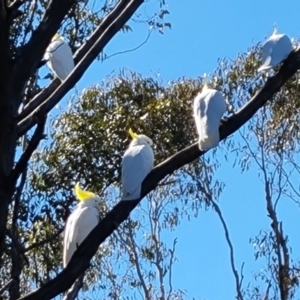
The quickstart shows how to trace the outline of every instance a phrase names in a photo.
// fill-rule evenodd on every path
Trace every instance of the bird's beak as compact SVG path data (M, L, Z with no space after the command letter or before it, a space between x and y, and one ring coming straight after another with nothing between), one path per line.
M128 132L130 136L134 139L137 139L138 138L138 134L134 133L131 128L130 128Z

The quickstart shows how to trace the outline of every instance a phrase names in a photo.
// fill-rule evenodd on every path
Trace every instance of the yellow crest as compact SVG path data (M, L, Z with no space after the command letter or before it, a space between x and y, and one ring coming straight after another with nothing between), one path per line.
M130 128L128 132L133 139L137 139L138 138L138 134L134 133L131 128Z
M87 191L82 190L79 185L79 182L77 182L75 186L75 194L78 199L78 200L83 201L88 200L86 199L92 198L96 196L94 193Z

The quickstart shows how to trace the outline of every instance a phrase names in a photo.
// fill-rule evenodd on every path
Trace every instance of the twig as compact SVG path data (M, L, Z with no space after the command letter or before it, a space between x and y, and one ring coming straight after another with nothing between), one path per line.
M263 300L268 300L269 298L269 291L271 287L271 283L269 280L268 284L265 296L264 296Z
M138 254L136 250L136 247L135 242L133 237L133 233L131 223L130 221L129 224L128 228L129 232L128 236L130 240L131 245L130 250L133 252L134 256L134 260L138 276L141 282L145 295L145 299L147 300L151 300L151 297L149 293L149 289L147 287L145 280L144 280L140 266L140 263ZM122 240L122 237L121 238Z
M289 296L289 283L288 285L289 277L289 269L290 271L289 262L289 253L284 236L281 222L278 222L277 214L273 206L269 180L268 180L266 167L264 157L264 153L262 150L262 171L264 175L265 185L265 190L267 206L268 216L272 220L271 227L274 233L276 240L276 244L275 244L278 261L278 277L281 300L288 300Z
M4 287L0 289L0 295L2 295L4 291L8 289L14 282L15 280L14 279L10 279L5 285Z
M150 300L151 299L150 294L143 276L141 268L138 254L136 250L135 242L133 236L133 232L131 228L131 220L127 220L129 221L128 228L129 231L127 236L127 240L123 237L121 232L117 232L119 233L116 237L124 246L127 250L129 255L133 254L133 259L138 277L141 283L144 293L144 297L146 300Z
M151 35L152 31L152 28L148 33L147 37L146 38L142 43L135 47L131 49L117 52L112 54L105 57L104 60L107 60L115 56L128 53L135 51L142 47L143 45L147 43Z
M215 210L219 217L224 229L225 233L225 237L228 245L230 249L230 261L232 270L235 278L236 284L237 299L239 300L243 300L243 297L241 289L241 282L239 278L239 275L236 269L234 259L234 251L233 246L231 242L228 229L225 221L222 215L220 208L216 202L211 199L210 200Z
M172 268L174 260L175 248L176 248L177 238L175 238L173 242L173 246L172 251L170 248L169 250L170 254L169 269L169 290L167 300L169 300L172 295L173 288L172 283Z
M47 243L51 242L52 240L56 238L63 232L64 228L62 228L57 231L59 232L57 232L53 235L48 238L45 239L41 241L34 243L28 247L24 249L24 253L28 252Z

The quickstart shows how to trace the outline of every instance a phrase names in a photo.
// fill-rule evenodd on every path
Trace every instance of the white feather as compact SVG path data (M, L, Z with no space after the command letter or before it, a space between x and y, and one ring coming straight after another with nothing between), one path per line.
M52 72L62 81L65 80L74 68L74 64L73 57L71 49L68 44L65 43L63 38L59 36L59 38L51 42L47 49L45 54L44 57L47 61L47 65Z
M152 140L144 135L139 135L138 139L132 141L129 147L124 154L122 161L122 200L134 200L139 198L141 193L141 185L146 176L150 173L153 168L154 164L154 155L153 151L151 147L153 144Z
M221 119L226 110L226 105L225 100L221 93L214 89L204 88L201 93L196 96L194 100L194 115L196 126L198 132L199 138L199 149L203 151L216 147L219 143L220 138L219 135L219 127Z
M99 213L98 209L100 198L96 197L80 202L77 206L73 213L69 217L66 224L64 235L63 261L64 269L69 262L73 254L77 248L83 241L91 231L99 222Z
M278 34L276 28L273 33L264 44L263 46L262 53L262 66L258 69L259 73L261 71L270 69L275 67L281 63L282 61L286 59L292 50L292 43L290 39L287 35L283 34Z

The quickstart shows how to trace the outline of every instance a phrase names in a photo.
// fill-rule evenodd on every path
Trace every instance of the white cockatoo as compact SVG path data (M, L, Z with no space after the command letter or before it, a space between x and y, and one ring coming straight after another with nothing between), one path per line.
M75 210L71 214L68 219L66 225L64 233L63 262L63 267L65 268L77 248L83 241L91 231L99 222L99 208L101 200L97 195L91 192L81 190L78 182L75 186L75 193L78 200L80 201Z
M154 155L152 147L153 141L148 137L146 135L134 133L130 128L129 133L133 140L131 142L128 148L125 152L122 161L122 200L134 200L139 198L141 193L141 185L146 176L150 173L153 168L154 164Z
M74 64L73 55L71 49L67 43L65 43L64 38L57 34L53 37L51 42L46 50L44 57L47 61L47 65L50 69L61 81L65 80L74 68Z
M196 126L198 132L199 138L199 149L202 151L210 149L217 146L219 142L220 138L219 133L219 127L221 119L226 110L226 105L225 100L221 93L217 90L208 88L206 84L205 84L202 90L202 92L197 95L194 100L194 115Z
M275 26L273 34L269 37L265 43L264 43L262 51L262 65L258 70L259 72L273 68L280 64L282 61L286 59L292 50L292 44L291 40L287 35L283 34L278 34L277 29Z

